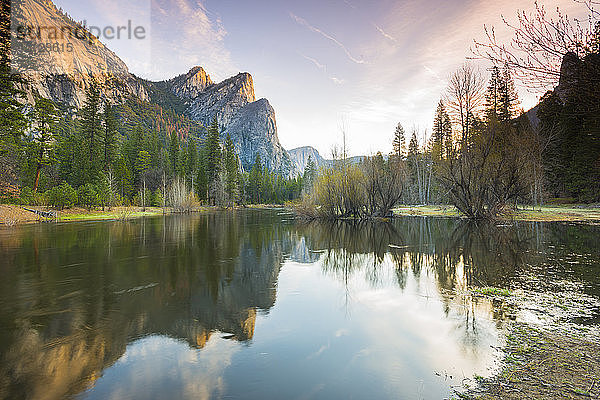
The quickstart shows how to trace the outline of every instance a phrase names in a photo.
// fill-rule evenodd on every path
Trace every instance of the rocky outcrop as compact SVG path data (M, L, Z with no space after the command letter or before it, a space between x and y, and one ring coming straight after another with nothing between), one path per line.
M310 146L306 146L288 150L292 166L291 175L296 176L303 174L308 162L309 156L314 162L317 168L333 166L335 160L329 159L324 159L317 150ZM359 164L366 156L353 156L346 158L346 162L352 164ZM387 155L383 155L384 159L387 159Z
M207 128L215 118L220 128L222 140L229 135L234 143L244 170L249 170L253 164L258 153L261 157L263 164L271 170L279 172L285 175L289 175L292 169L288 154L281 146L277 134L277 127L274 109L266 99L255 100L255 96L252 76L248 73L241 73L214 85L202 67L195 67L187 74L168 81L171 91L187 103L186 113L194 120L199 122Z
M576 54L569 52L563 58L561 65L559 83L555 90L555 91L563 101L567 98L571 96L576 89L581 76L582 62Z
M224 126L223 135L230 135L236 147L243 168L249 170L253 164L258 153L261 157L262 164L271 170L280 172L287 176L291 170L291 163L288 154L280 144L277 134L277 126L275 118L275 111L266 99L261 99L244 106L236 112L232 121Z
M214 85L210 77L203 68L198 66L193 68L186 74L180 75L166 82L171 88L172 92L180 98L186 100L194 99L211 86Z
M594 53L586 55L582 60L574 53L570 52L564 55L561 65L559 81L557 87L552 91L547 93L543 99L553 93L558 96L561 102L566 102L570 99L578 99L579 102L583 98L594 98L594 93L597 93L600 86L600 55ZM536 131L539 127L540 120L538 116L538 111L540 106L539 104L525 113L529 122Z
M215 117L221 127L227 127L236 117L237 112L246 105L255 101L255 97L252 76L248 73L241 73L210 87L189 102L189 106L187 111L190 117L198 121L207 127Z

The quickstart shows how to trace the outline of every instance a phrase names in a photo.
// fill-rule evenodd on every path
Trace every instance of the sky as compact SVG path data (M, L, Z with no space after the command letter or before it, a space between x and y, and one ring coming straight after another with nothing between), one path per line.
M534 5L533 0L480 1L474 0L330 0L269 0L128 0L54 0L56 4L77 19L100 25L128 20L147 29L149 39L141 42L105 40L106 44L122 58L136 75L153 80L167 79L186 72L195 65L203 66L215 83L239 72L249 72L253 76L257 98L267 98L275 109L280 142L287 149L308 145L315 147L325 157L329 156L334 145L341 144L344 129L350 155L360 155L391 151L391 143L396 125L400 122L408 132L418 127L422 139L426 130L430 131L436 106L446 88L449 75L470 56L473 39L484 39L484 25L495 26L497 36L508 43L511 33L503 27L502 16L515 22L517 10L531 10ZM573 18L585 15L584 6L572 0L539 0L552 15L558 6ZM523 108L533 107L542 93L532 93L518 86ZM477 61L484 72L488 65L482 61Z

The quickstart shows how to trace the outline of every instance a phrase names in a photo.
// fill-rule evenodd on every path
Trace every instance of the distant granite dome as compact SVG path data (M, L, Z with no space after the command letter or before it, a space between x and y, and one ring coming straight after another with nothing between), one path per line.
M304 146L288 150L292 165L292 174L297 176L303 174L308 163L309 157L313 160L317 168L331 166L331 160L325 160L316 149L310 146Z

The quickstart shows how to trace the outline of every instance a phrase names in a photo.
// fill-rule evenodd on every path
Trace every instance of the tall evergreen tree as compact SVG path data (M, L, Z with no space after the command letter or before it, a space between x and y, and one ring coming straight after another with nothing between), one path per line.
M214 118L208 130L205 147L205 170L208 186L208 199L212 204L216 204L219 188L219 175L221 164L221 146L219 138L219 130L216 118Z
M249 174L248 181L248 194L252 203L261 203L261 196L263 188L263 172L261 158L259 153L257 153L254 163Z
M0 21L0 137L0 195L18 195L18 177L19 157L22 141L22 136L27 126L27 122L23 112L24 104L18 100L24 99L24 93L17 88L22 81L21 77L11 70L10 50L11 38L10 22L11 18L11 1L2 1L0 7L1 16Z
M131 194L133 190L133 176L131 170L128 165L125 157L122 153L117 159L115 167L115 175L119 189L121 197L128 198Z
M317 170L315 162L313 160L310 154L304 171L303 177L304 187L305 190L309 191L311 190L317 174Z
M82 183L91 183L99 172L98 163L100 159L99 154L99 141L102 135L102 123L100 91L96 82L92 82L86 92L86 99L82 108L80 111L81 117L80 127L84 146L83 145L84 156L81 160L82 164Z
M145 211L146 204L146 185L147 171L149 170L151 163L151 157L149 153L145 150L141 150L138 154L136 159L135 168L139 175L142 182L141 190L141 194L142 206Z
M195 139L191 137L188 137L186 151L187 152L185 160L186 161L185 170L185 175L192 178L194 174L197 170L198 166L198 152Z
M118 123L113 106L109 104L106 104L104 115L104 128L102 138L103 164L103 169L106 173L114 161L117 138L118 130Z
M513 77L510 68L506 64L502 70L501 79L501 83L498 100L498 121L508 121L517 116L519 105L519 99L516 91Z
M409 141L408 154L408 158L414 158L419 152L419 147L417 135L417 131L415 128L412 133L410 143Z
M496 64L491 69L491 75L489 83L487 89L485 98L486 100L486 117L488 121L498 120L500 112L500 95L502 88L504 85L501 74L500 69Z
M434 145L438 150L441 158L444 158L447 152L448 148L452 143L452 127L450 118L441 99L437 107L433 125L433 139Z
M174 178L177 174L177 167L179 163L179 146L180 148L179 139L177 134L174 130L170 135L168 154L169 152L169 164L172 175Z
M393 151L394 155L400 159L403 158L406 151L405 130L399 122L395 130L393 142Z
M58 119L58 112L53 102L49 100L36 97L33 113L35 123L33 139L34 152L35 156L35 167L36 167L33 191L36 192L38 187L41 172L43 167L51 164L54 160L53 149L56 139L56 134Z
M233 207L238 190L239 173L238 172L238 160L233 142L228 134L225 141L224 148L225 186L225 191L227 198L227 202Z

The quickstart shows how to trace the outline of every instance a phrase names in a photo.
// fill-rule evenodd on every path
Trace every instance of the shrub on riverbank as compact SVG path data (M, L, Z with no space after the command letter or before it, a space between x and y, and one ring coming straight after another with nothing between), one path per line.
M337 160L332 167L321 169L312 187L293 208L298 215L306 218L341 219L345 218L358 219L377 217L392 217L392 209L402 196L405 180L405 174L403 162L392 156L387 160L379 153L372 157L367 157L358 164L353 164L345 160Z

